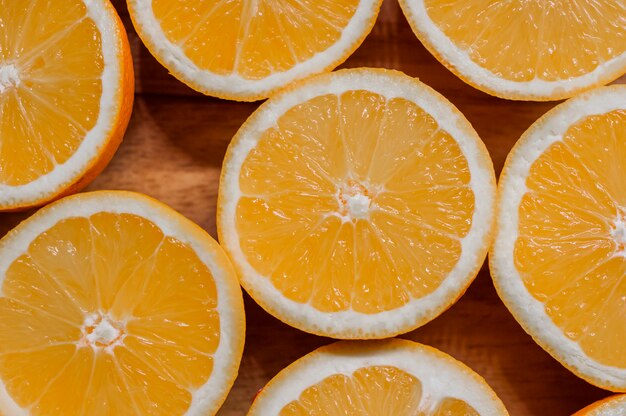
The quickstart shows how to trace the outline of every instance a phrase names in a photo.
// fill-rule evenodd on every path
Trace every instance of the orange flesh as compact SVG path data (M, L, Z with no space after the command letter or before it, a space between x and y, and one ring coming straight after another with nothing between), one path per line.
M471 406L462 400L446 397L435 402L422 392L421 382L415 377L395 367L387 366L372 366L359 369L351 375L337 374L326 378L302 392L299 399L288 404L280 412L279 416L438 416L480 416Z
M92 20L86 16L86 8L81 0L63 0L62 3L48 0L31 0L27 5L20 1L0 0L0 73L12 74L0 90L0 184L15 186L27 184L52 171L56 165L65 163L76 151L85 136L95 125L99 115L102 90L101 77L104 65L102 56L100 34Z
M591 72L603 63L626 52L626 6L621 2L592 0L556 1L520 0L494 2L490 0L424 0L429 17L458 47L467 52L474 62L503 78L514 81L530 81L534 79L553 81L580 76Z
M364 313L375 313L396 308L433 292L453 268L461 254L460 240L470 231L475 196L469 186L470 176L467 162L458 145L447 132L440 130L434 119L415 104L404 99L390 99L365 91L350 91L340 95L326 95L315 98L292 109L279 118L276 127L266 131L243 163L239 181L242 194L236 209L236 225L242 249L248 261L261 275L268 276L275 287L293 301L309 304L318 310L332 312L351 309ZM369 200L365 217L352 215L350 204Z
M318 0L314 1L288 0L196 0L191 6L187 0L154 0L152 6L156 17L167 39L180 46L192 62L200 68L221 75L236 73L246 79L262 79L276 72L283 72L325 50L336 42L356 11L359 0Z
M78 217L63 220L35 239L26 253L13 262L7 271L0 296L0 376L12 398L22 407L29 408L33 415L55 414L72 415L124 415L128 414L171 415L184 414L190 404L192 391L208 381L213 367L213 355L218 346L220 321L216 310L217 296L214 280L209 270L189 246L163 234L153 223L136 215L99 213L87 218ZM119 332L115 338L92 340L97 324L106 318Z
M545 310L566 336L577 342L590 357L602 364L624 368L626 364L626 316L626 279L626 187L623 180L626 163L626 110L617 110L606 114L587 117L570 127L563 140L550 146L532 165L527 182L528 192L524 195L519 210L519 236L515 245L515 262L530 293L545 304Z

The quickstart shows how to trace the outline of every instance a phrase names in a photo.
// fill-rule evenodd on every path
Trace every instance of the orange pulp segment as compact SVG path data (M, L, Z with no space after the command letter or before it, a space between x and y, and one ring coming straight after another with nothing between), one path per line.
M519 1L497 2L486 0L471 1L457 0L422 0L430 18L436 25L457 46L468 53L471 60L502 78L514 81L529 81L536 79L547 81L556 81L585 75L593 71L599 66L626 52L626 32L624 23L626 8L619 2L602 1L582 2L563 2Z
M609 366L626 368L626 329L623 312L626 307L626 283L623 278L626 272L626 188L622 179L626 162L626 111L620 109L604 114L585 117L570 127L562 140L551 145L532 165L526 183L528 191L523 197L519 207L519 236L515 243L514 259L527 290L537 299L545 304L545 311L566 336L580 345L584 352L596 362Z
M23 408L28 408L33 415L53 414L76 415L149 414L185 414L191 402L193 392L208 380L213 370L213 356L220 341L220 318L217 312L217 293L212 273L189 245L167 235L150 220L133 214L118 214L103 212L89 216L64 219L34 239L26 252L14 261L7 270L0 297L0 375L10 396Z
M235 73L247 79L262 79L276 72L283 72L325 50L338 41L344 28L352 18L359 4L359 0L321 0L310 2L291 0L257 0L253 1L235 0L228 1L198 0L192 6L185 0L155 0L152 5L156 17L169 41L180 46L186 55L198 68L222 75Z
M28 2L0 1L0 124L0 185L24 185L52 171L56 166L64 163L74 154L86 135L95 125L99 118L102 92L102 75L104 66L100 31L88 14L83 0L66 0L60 8L58 3L47 0L33 0Z
M342 416L346 415L363 416L479 416L475 409L464 401L456 398L445 397L429 402L429 408L423 408L420 404L424 398L420 380L414 376L402 370L392 366L372 366L360 368L351 375L339 374L330 376L303 391L298 399L290 403L280 411L279 416Z
M241 194L236 210L236 226L243 252L250 264L288 298L326 312L352 310L364 313L375 313L397 308L434 291L455 265L461 253L461 240L471 229L475 195L469 185L470 175L467 161L458 144L433 118L415 103L403 98L387 99L382 95L362 90L354 90L339 94L325 94L307 101L289 110L278 119L275 126L265 131L244 162L239 177Z

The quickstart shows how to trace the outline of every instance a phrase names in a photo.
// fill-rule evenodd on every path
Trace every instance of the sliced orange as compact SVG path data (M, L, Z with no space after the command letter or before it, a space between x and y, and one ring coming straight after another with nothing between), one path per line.
M95 178L110 160L120 143L128 123L132 107L134 82L131 56L125 30L113 7L108 0L32 0L26 1L0 0L0 211L21 209L40 205L78 190Z
M400 0L400 4L414 31L425 47L447 67L466 82L483 91L504 98L520 100L556 100L571 97L585 90L611 82L626 72L626 3L622 1L558 1L424 0Z
M270 99L246 121L230 144L223 166L218 205L218 233L239 272L242 285L261 306L284 322L308 332L340 338L381 338L408 331L434 319L460 297L482 265L490 242L495 198L495 174L486 148L464 116L443 97L415 79L394 71L371 69L344 70L316 77Z
M626 395L616 395L606 399L598 401L574 414L573 416L621 416L626 414Z
M252 101L266 98L289 83L312 74L331 70L343 62L357 49L374 25L382 0L202 0L128 0L129 10L137 32L149 50L173 75L194 89L213 96L241 101Z
M491 252L491 269L498 292L515 317L536 341L570 370L593 384L613 391L626 391L626 208L626 183L623 178L626 167L626 86L612 86L594 90L558 106L539 120L524 134L507 159L500 180L500 196L496 241Z
M142 195L126 192L102 191L68 197L44 208L0 240L0 415L206 415L215 413L225 398L236 377L243 348L245 327L242 297L234 270L222 249L206 232L165 205Z
M247 416L473 416L504 416L508 414L503 404L483 378L462 363L435 349L410 341L393 339L388 341L365 342L340 342L320 348L290 365L273 378L258 395Z

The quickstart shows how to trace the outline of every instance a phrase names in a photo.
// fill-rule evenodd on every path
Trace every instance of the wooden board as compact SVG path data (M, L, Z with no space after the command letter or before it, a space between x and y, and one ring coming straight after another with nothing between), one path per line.
M122 0L114 0L126 26L133 49L137 83L137 93L133 116L124 142L110 165L88 189L124 189L142 192L162 200L202 226L216 237L215 223L217 186L222 159L229 141L243 122L259 104L234 103L202 96L171 77L150 55L137 38ZM464 362L484 377L502 399L512 416L566 416L609 393L593 387L571 374L534 343L514 320L496 295L486 265L462 299L448 311L429 324L402 337L434 346ZM393 68L417 77L448 97L467 117L487 144L498 173L510 149L522 132L540 116L553 107L555 103L531 103L506 101L491 97L466 85L435 60L413 35L395 0L385 0L376 26L364 43L343 67L367 66ZM306 334L283 324L266 313L246 295L247 341L239 377L219 416L244 415L257 391L280 370L296 359L331 340ZM0 214L0 237L31 213ZM626 83L626 76L617 82Z

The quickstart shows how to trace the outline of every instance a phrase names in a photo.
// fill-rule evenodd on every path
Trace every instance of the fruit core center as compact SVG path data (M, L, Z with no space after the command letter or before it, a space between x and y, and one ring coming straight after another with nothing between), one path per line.
M82 329L86 344L95 347L107 347L119 344L122 340L125 334L123 324L115 321L106 316L96 315L89 315L86 319Z
M0 93L3 93L4 91L14 87L17 87L20 83L20 79L18 70L16 66L12 64L0 64Z
M618 218L613 222L611 230L611 235L617 245L617 255L621 256L626 257L626 214L623 213L618 216Z
M360 184L355 182L351 182L339 189L338 195L339 211L342 216L348 220L359 219L364 219L368 217L372 201L371 195L367 188Z

